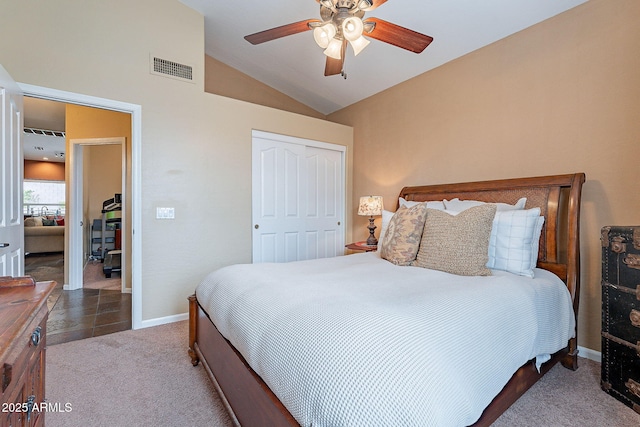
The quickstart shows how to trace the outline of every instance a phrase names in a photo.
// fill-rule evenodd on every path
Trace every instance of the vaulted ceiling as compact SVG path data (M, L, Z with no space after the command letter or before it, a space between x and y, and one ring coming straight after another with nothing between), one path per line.
M275 27L308 19L320 19L320 4L315 0L254 0L232 1L208 0L179 0L204 15L206 54L278 90L324 114L333 112L526 28L583 3L588 0L389 0L374 10L366 13L365 18L376 17L433 37L434 41L419 55L374 39L356 58L351 50L347 52L344 67L347 79L339 75L324 77L325 56L314 41L312 31L307 31L256 45L246 42L244 36Z

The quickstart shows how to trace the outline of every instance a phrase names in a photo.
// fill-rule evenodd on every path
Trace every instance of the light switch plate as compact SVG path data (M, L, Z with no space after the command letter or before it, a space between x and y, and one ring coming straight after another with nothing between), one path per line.
M175 208L171 207L157 207L156 210L156 219L175 219Z

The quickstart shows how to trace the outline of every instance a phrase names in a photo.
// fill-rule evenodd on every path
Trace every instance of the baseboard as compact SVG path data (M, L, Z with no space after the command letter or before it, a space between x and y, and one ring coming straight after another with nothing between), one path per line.
M579 351L578 355L599 363L601 363L601 352L600 352L580 346L578 346L578 351Z
M144 320L141 321L140 328L134 328L137 329L141 329L149 327L161 325L181 321L188 320L190 314L186 313L152 319Z

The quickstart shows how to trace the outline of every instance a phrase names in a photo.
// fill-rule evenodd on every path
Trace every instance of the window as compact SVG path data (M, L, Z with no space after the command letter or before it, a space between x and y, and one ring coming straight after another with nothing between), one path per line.
M46 216L49 215L54 216L63 217L65 213L65 181L60 181L23 180L23 191L24 215Z

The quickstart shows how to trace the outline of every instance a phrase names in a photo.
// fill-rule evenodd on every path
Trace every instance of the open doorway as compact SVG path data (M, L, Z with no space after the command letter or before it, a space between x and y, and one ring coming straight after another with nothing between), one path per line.
M54 208L58 227L64 229L61 239L69 241L69 237L78 234L82 237L80 246L71 242L55 248L47 248L39 255L29 254L25 260L26 273L38 280L56 280L59 284L49 303L51 312L47 335L50 343L57 343L131 329L132 315L131 274L120 260L131 259L131 237L122 233L131 232L131 210L122 198L131 198L131 146L131 114L29 97L25 97L25 128L35 116L43 113L42 104L58 110L63 109L62 119L63 125L46 125L62 135L62 147L56 146L58 165L64 169L56 177L60 182L60 174L67 190L58 202L61 206ZM111 133L121 137L91 139L80 151L80 163L84 165L79 174L73 174L73 144L69 144L70 135L81 136L102 135ZM94 219L102 220L102 210L108 210L108 238L103 240L110 245L94 247L92 237ZM27 209L35 211L30 216L47 218L55 213L52 207L35 205L32 200ZM33 144L24 138L25 162L51 163L48 158L30 160ZM98 274L87 275L86 267L92 262L98 261ZM81 221L69 221L73 216L69 212L74 202L80 206L75 217ZM50 148L42 141L35 150L47 152ZM108 256L111 269L107 275L102 266ZM119 116L120 127L108 119ZM124 210L114 209L115 197ZM113 253L117 245L119 252L117 262ZM91 131L84 127L93 125ZM79 276L81 281L72 281ZM39 108L30 109L33 104Z

